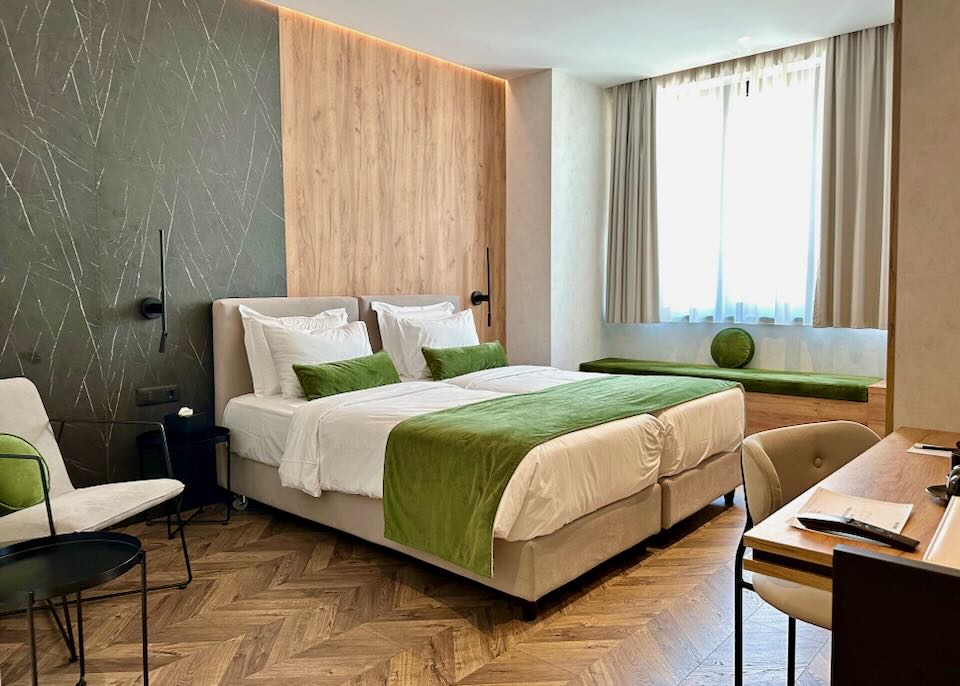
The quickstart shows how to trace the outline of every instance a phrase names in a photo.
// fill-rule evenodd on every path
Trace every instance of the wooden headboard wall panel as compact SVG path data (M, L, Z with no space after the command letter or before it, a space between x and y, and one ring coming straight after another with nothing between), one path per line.
M474 310L482 341L505 338L505 82L281 7L280 12L281 93L288 294L292 296L422 293L456 293L468 304L471 290L486 290L485 247L491 247L494 302L493 328L486 327L486 306Z

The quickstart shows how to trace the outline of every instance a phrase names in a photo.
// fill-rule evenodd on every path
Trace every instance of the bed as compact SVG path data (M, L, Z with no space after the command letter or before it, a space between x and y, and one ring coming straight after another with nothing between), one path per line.
M380 346L373 300L401 305L430 304L445 299L459 306L458 299L444 296L369 297L259 298L218 300L213 304L216 421L231 427L233 450L230 456L233 492L404 553L519 598L533 601L662 529L666 511L672 524L740 484L739 447L706 457L693 468L668 477L660 473L660 454L644 447L643 441L663 431L663 423L650 416L634 417L562 437L563 446L544 444L538 456L527 454L505 491L494 527L492 577L476 574L436 556L385 538L383 505L376 491L376 463L364 472L335 485L317 480L315 496L306 482L296 489L282 486L280 467L287 438L303 401L253 397L239 308L241 303L270 316L310 315L336 307L346 308L349 319L366 321L374 351ZM342 426L394 417L399 406L392 394L410 395L418 403L463 402L467 395L499 396L503 391L471 389L441 382L410 382L359 397L359 401L330 400L330 410ZM324 460L336 460L350 448L326 443ZM580 478L563 480L555 475L579 468ZM376 431L363 431L364 440L376 443ZM625 435L634 441L632 451L621 448ZM669 502L661 496L670 489ZM221 484L226 471L221 464Z

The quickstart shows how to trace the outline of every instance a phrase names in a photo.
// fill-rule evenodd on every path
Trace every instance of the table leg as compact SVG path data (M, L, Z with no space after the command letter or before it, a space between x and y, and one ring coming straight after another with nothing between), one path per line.
M76 646L74 640L67 598L65 596L61 598L65 623L66 627L68 647L70 653L71 661L75 661L77 658Z
M791 616L788 619L788 654L787 667L788 671L787 678L787 682L788 686L794 686L795 682L796 652L796 619Z
M77 609L77 636L79 660L80 677L77 686L85 686L85 666L84 643L83 626L82 603L81 593L78 591L76 595Z
M49 598L46 602L51 614L68 650L69 654L68 658L70 662L77 662L77 657L75 643L73 636L72 627L68 607L68 603L66 597L61 597L64 619L61 620L56 607Z
M143 682L143 686L148 686L149 682L148 655L148 637L147 614L147 586L146 563L146 553L142 550L140 559L141 573L141 584L142 644Z
M226 508L226 519L225 524L230 522L233 495L231 491L231 459L230 438L228 434L226 441L226 468L227 490L225 502Z
M31 590L27 595L27 613L29 645L30 649L32 682L33 686L38 686L38 671L36 649L36 642L34 624L33 608L34 602L34 594Z

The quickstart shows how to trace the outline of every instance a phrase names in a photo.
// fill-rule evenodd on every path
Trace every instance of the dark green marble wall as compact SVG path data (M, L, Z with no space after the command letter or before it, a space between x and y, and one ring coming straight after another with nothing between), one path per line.
M210 301L224 296L284 295L285 281L277 10L264 3L246 0L5 0L0 3L0 377L25 375L37 383L51 416L159 417L177 406L134 407L136 386L179 383L182 403L208 411L212 404ZM77 485L136 475L133 433L102 431L68 433L64 448ZM138 316L139 299L159 291L157 229L167 231L169 337L166 354L158 353L159 323Z

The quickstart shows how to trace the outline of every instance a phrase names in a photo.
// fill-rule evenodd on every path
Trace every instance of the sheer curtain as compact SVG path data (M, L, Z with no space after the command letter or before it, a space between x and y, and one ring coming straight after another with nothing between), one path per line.
M710 321L811 323L818 250L823 64L824 42L817 42L657 79L656 181L658 216L661 320L666 321Z

